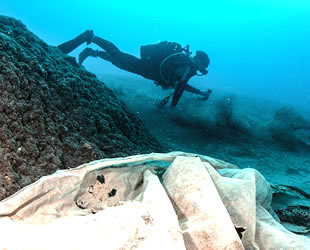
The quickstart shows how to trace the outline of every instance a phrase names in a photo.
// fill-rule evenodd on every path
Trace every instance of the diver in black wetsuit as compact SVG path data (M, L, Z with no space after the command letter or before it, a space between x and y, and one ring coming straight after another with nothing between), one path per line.
M164 88L173 88L175 89L174 93L165 98L159 105L161 107L167 103L172 95L173 95L171 106L175 107L177 104L184 91L186 91L203 96L204 101L208 99L212 91L210 90L203 92L189 85L188 82L192 76L198 75L197 71L201 72L201 75L206 75L208 72L206 68L208 67L210 61L208 55L202 51L197 51L195 56L191 57L189 53L176 53L166 58L160 63L160 67L150 60L141 59L121 51L112 43L99 37L94 35L92 30L87 30L75 38L60 45L57 47L65 53L69 53L85 42L88 44L93 43L100 47L105 51L100 51L87 48L82 51L79 56L79 64L82 64L85 59L89 56L95 57L99 57L110 62L119 68L142 76L148 79L153 80ZM165 67L162 66L164 62Z

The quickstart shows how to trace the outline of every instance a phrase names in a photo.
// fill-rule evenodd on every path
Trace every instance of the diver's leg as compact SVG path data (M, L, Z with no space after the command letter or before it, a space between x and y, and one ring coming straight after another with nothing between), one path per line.
M137 74L149 79L147 75L148 75L148 68L144 61L132 55L119 51L120 52L113 55L114 54L109 54L110 56L110 60L112 64L121 69L133 73Z
M181 97L182 96L185 89L186 82L183 82L179 83L175 89L174 94L173 92L173 96L171 104L172 107L175 107L179 101Z
M106 52L105 51L101 51L97 50L96 52L96 56L101 58L102 59L103 59L110 62L112 61L112 56Z
M119 53L121 51L111 42L96 36L94 36L92 40L93 44L94 43L109 53L109 54L114 55Z
M97 36L93 36L92 42L100 47L106 51L108 53L105 53L101 51L97 56L109 61L117 67L126 71L140 75L148 79L154 80L153 78L148 75L150 75L149 70L149 65L148 65L143 61L141 59L129 54L125 53L121 51L111 42L101 38Z
M79 55L79 64L81 65L89 56L94 57L99 57L105 60L110 61L111 61L111 57L107 52L103 51L95 50L91 48L85 48Z
M67 54L69 53L79 46L85 42L88 44L90 44L94 36L92 30L86 30L86 31L79 35L73 39L66 42L58 46L57 47L62 51Z

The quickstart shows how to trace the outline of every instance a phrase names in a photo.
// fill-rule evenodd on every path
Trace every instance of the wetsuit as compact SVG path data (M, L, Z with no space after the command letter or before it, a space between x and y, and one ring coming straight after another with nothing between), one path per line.
M95 35L91 41L100 47L105 51L96 51L88 48L89 54L85 57L90 56L99 57L110 62L117 67L126 71L140 75L148 79L153 80L164 88L175 88L171 106L176 106L184 91L188 91L196 94L203 95L203 92L187 84L187 83L192 76L196 75L197 68L188 55L184 54L180 54L171 58L162 68L162 72L161 73L159 67L150 61L143 60L134 56L121 51L111 42L96 36ZM65 53L69 53L84 42L85 42L85 32L74 39L57 46Z

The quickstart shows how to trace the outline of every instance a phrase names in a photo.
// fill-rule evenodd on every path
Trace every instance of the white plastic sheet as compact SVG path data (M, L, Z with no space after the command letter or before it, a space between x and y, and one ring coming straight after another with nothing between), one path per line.
M268 183L255 169L239 169L235 166L210 157L179 152L173 152L168 154L155 154L141 155L124 158L100 160L86 164L74 169L59 171L52 175L44 177L35 183L26 187L12 196L0 202L0 249L82 249L95 247L99 249L207 249L217 249L221 248L234 249L310 249L310 242L308 238L291 233L278 223L271 215L271 193ZM243 237L240 241L236 228Z

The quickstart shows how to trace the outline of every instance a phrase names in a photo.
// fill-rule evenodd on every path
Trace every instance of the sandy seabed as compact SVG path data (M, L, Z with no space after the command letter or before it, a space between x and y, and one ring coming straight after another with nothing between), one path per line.
M185 93L175 110L168 105L161 109L156 106L163 98L170 94L173 90L163 90L151 81L133 76L103 75L99 76L129 108L133 112L145 123L147 128L169 152L176 150L207 155L235 164L242 168L255 168L265 176L268 181L278 184L294 186L310 194L310 114L287 105L272 102L223 92L215 89L209 100L205 103L191 93Z

